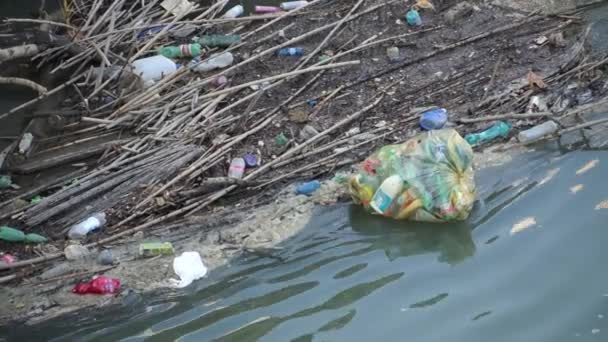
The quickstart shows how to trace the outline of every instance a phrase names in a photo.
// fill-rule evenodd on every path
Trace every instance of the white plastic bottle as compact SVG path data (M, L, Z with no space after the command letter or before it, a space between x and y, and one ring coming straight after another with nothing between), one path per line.
M280 6L283 10L288 11L297 9L305 6L308 5L308 1L302 0L300 1L294 1L284 2L280 4Z
M228 177L240 179L243 177L245 170L246 164L244 159L242 158L234 158L231 163L229 169L228 173Z
M149 57L136 60L132 64L135 74L141 77L145 85L153 83L174 72L178 69L178 65L172 60L161 55Z
M70 229L68 233L68 237L72 240L78 240L83 239L86 235L92 231L100 228L106 224L106 217L105 213L101 212L102 213L96 213L87 219L77 224L73 225Z
M540 139L545 136L556 132L559 128L557 124L553 121L548 121L544 123L533 127L527 130L523 131L518 134L518 139L521 143L526 144L534 142Z
M234 58L233 54L229 52L213 55L206 61L202 62L198 59L194 59L190 64L191 70L198 72L206 72L211 71L217 69L224 68L230 65L234 62Z
M243 6L239 5L236 5L227 11L223 16L223 18L235 18L240 16L244 13L244 9Z
M378 213L383 214L387 211L395 198L402 192L403 188L403 181L399 175L393 175L384 180L380 186L376 191L369 205Z

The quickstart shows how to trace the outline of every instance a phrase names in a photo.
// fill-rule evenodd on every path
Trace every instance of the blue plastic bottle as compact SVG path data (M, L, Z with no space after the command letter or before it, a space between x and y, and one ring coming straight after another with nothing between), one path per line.
M316 181L312 181L304 183L300 185L296 188L296 194L301 195L301 194L309 196L321 187L319 186L321 185L319 181L315 180Z
M412 9L406 13L406 20L409 25L414 26L418 26L422 25L422 21L418 11Z
M299 47L292 47L290 48L284 48L280 49L275 53L279 56L303 56L304 54L304 49Z
M447 122L448 118L448 114L446 109L442 108L433 109L422 113L420 120L420 127L424 130L437 130L443 128Z

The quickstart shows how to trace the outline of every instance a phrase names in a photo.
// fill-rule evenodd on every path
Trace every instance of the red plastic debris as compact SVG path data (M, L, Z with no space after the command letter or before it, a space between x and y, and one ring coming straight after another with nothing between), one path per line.
M72 290L73 293L80 294L114 294L119 292L121 284L119 279L114 278L110 278L103 276L98 277L94 278L89 282L85 282L77 284Z
M17 260L16 257L13 256L9 254L2 254L4 255L0 256L0 262L3 262L7 264L11 264L15 262Z

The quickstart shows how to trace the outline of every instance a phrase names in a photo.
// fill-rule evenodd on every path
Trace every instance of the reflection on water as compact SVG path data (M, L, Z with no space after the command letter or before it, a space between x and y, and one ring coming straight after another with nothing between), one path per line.
M217 270L182 293L162 294L141 300L130 301L127 306L103 312L94 319L84 317L64 318L28 329L18 327L0 332L14 338L30 339L42 336L58 340L99 341L371 341L605 341L608 328L608 276L604 270L608 251L604 246L608 233L605 226L608 210L594 208L608 197L608 184L603 180L608 168L604 152L578 152L562 156L546 153L529 154L515 160L512 164L478 173L480 201L467 223L443 225L392 221L368 215L358 208L347 205L323 209L302 233L285 243L277 258L243 258L228 268ZM535 224L511 234L512 226L526 217L533 217ZM576 172L595 158L600 161L584 173ZM584 187L574 194L570 189L580 184Z

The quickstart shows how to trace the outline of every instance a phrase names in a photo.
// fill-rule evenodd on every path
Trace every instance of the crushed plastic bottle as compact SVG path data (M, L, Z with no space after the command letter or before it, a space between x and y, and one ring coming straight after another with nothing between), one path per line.
M292 47L288 48L283 48L276 51L276 55L278 56L295 57L303 56L304 54L304 49L300 47Z
M407 22L410 26L418 26L422 25L422 20L420 16L419 12L414 9L410 9L406 14L405 18Z
M518 139L521 143L526 144L532 143L538 140L547 135L555 133L559 127L554 121L548 121L541 124L533 127L527 130L523 131L518 134Z
M86 282L78 283L72 290L73 293L82 295L87 294L98 294L102 295L107 294L115 294L119 292L121 287L121 283L119 279L115 278L111 278L104 276L98 276L93 278L90 282Z
M228 177L240 179L242 178L245 172L245 165L246 167L245 160L242 158L234 158L231 162L228 173Z
M201 55L202 50L201 49L201 44L195 43L193 44L184 44L177 46L169 46L163 47L158 50L158 53L163 56L169 58L192 57L196 57Z
M302 184L299 185L296 189L296 194L301 195L305 195L309 196L313 193L320 188L321 185L319 181L315 180L314 181L306 182Z
M237 44L241 42L241 35L203 35L198 41L201 45L209 47L228 47L232 45Z
M443 128L447 122L448 118L448 113L446 109L442 108L436 108L438 109L433 109L425 112L421 114L420 123L420 127L424 130L437 130Z
M220 54L212 55L208 60L201 62L200 58L193 59L189 65L191 69L196 72L206 72L211 71L217 69L224 68L230 65L234 62L234 58L233 54L229 52L225 52Z
M96 213L87 219L71 227L68 233L68 237L73 240L79 240L84 238L91 232L100 228L104 226L106 222L106 217L105 213L101 212L102 213Z
M284 2L280 4L280 6L283 10L288 11L297 9L308 5L308 1L301 0L303 1L294 1Z
M465 140L472 146L478 145L491 140L495 139L499 137L506 137L509 133L511 129L511 124L501 121L499 121L491 127L484 131L479 133L473 133L465 135Z
M223 18L228 18L226 19L235 18L241 16L244 12L244 7L240 5L236 5L227 11L223 16Z

